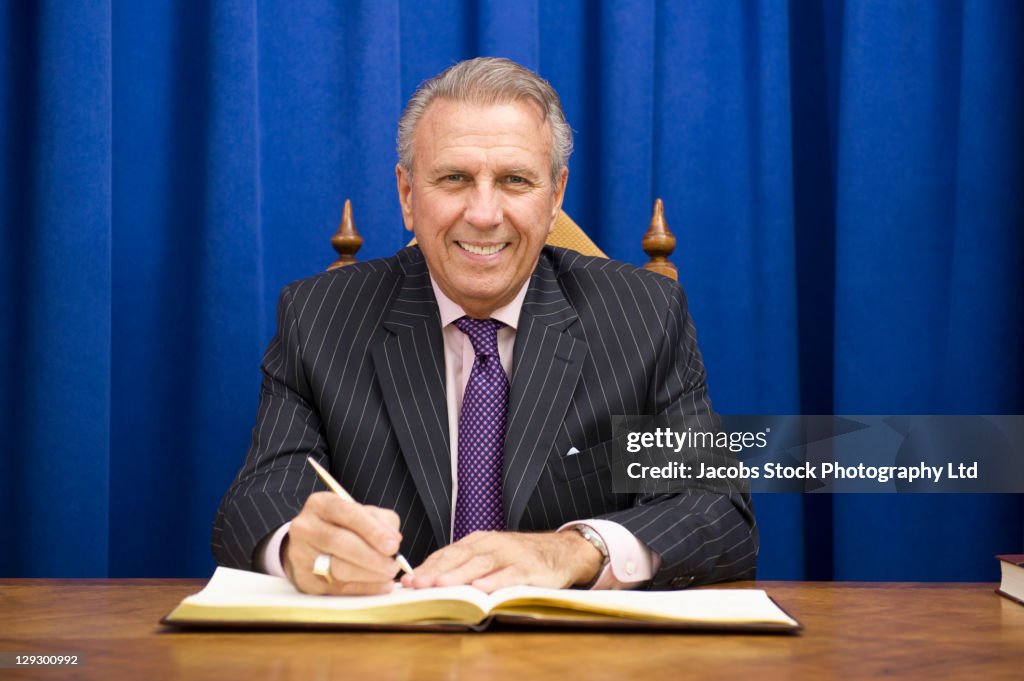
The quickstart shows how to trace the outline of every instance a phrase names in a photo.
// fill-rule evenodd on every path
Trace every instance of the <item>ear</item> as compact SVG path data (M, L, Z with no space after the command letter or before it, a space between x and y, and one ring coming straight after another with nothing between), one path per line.
M405 227L408 231L412 232L414 227L412 216L411 196L412 190L412 180L411 176L400 164L396 164L395 168L398 194L403 216Z
M551 223L549 229L549 234L553 231L556 219L562 205L567 185L568 173L568 167L562 169L554 188L554 202L551 217Z

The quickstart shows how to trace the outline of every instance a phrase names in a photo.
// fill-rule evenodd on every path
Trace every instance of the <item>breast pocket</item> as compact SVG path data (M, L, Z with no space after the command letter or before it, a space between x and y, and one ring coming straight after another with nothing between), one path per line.
M559 482L570 482L585 476L598 475L604 475L610 479L610 465L611 467L614 441L608 441L570 455L563 454L549 460L548 466L554 479Z
M571 507L570 516L564 520L592 518L628 507L631 502L631 495L614 493L613 487L614 441L608 441L591 447L571 456L562 456L549 462L550 478L554 496L559 500L559 505L567 510Z

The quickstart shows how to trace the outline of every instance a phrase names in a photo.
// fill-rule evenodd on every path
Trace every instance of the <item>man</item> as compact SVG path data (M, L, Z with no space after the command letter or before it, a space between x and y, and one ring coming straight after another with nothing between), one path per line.
M622 264L543 246L564 198L572 140L557 95L546 81L508 60L485 58L460 63L419 87L399 122L397 185L404 221L419 243L388 259L366 262L290 284L280 296L277 333L266 353L258 419L247 458L215 517L212 544L218 563L286 575L299 589L311 593L372 594L391 590L399 551L416 565L415 576L403 576L406 587L470 584L488 592L513 584L610 588L670 588L753 576L758 542L748 494L737 490L687 489L677 494L616 494L611 486L611 416L634 414L685 416L707 429L718 425L706 394L704 370L681 288L666 278ZM325 464L359 504L325 492L305 460L308 454Z

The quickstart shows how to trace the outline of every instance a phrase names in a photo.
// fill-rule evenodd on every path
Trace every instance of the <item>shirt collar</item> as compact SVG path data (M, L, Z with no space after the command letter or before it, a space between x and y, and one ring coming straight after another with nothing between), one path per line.
M508 327L517 330L519 318L528 288L530 278L527 278L515 297L508 303L493 312L491 318L500 321ZM438 304L442 328L467 315L463 308L445 295L431 274L430 280Z

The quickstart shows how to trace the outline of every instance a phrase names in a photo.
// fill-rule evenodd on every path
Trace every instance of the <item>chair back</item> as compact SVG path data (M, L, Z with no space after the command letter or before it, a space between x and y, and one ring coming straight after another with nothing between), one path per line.
M677 281L678 273L674 264L668 258L675 249L675 237L669 229L664 217L663 202L659 197L655 202L652 218L647 231L642 239L642 247L650 259L643 267ZM607 258L607 256L565 212L560 210L556 218L554 227L546 242L550 245L572 249L584 255ZM362 247L363 239L356 230L352 214L351 200L345 199L341 224L330 242L339 256L327 269L332 270L356 262L355 253ZM414 238L409 245L417 243Z

